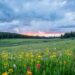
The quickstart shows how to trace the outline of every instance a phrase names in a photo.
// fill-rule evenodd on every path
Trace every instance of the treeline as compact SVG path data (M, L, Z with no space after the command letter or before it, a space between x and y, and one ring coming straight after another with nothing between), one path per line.
M37 39L48 38L50 37L45 37L33 36L29 36L20 34L14 33L4 32L0 32L0 39L10 39L23 38L28 38L26 39L30 38L35 39L33 38Z
M19 34L6 32L0 32L0 39L4 39L11 38L27 38L29 36L26 36Z
M75 38L75 32L67 32L69 33L65 33L64 35L61 35L61 38Z
M29 39L27 38L31 39L29 38L35 39L33 38L38 39L48 39L61 38L61 39L66 38L75 38L75 32L64 33L66 34L59 36L61 37L45 37L33 36L29 36L20 34L14 33L4 32L0 32L0 39L10 39L14 38L12 39L21 38L25 38Z

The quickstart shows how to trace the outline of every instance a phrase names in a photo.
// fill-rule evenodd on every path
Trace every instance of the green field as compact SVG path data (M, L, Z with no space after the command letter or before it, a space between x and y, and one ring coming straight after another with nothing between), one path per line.
M75 40L73 39L3 39L5 40L0 40L0 75L75 75L75 54L74 56L75 52Z

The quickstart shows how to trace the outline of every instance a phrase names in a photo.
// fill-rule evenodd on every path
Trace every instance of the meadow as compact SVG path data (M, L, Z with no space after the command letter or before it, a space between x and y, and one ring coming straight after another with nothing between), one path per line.
M0 75L75 75L75 40L73 39L0 39Z

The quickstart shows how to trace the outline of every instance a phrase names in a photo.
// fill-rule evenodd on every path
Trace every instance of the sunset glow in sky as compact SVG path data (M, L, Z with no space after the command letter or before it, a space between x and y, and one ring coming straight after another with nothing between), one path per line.
M0 0L0 31L3 32L9 32L25 34L32 35L30 34L35 35L47 35L45 36L52 35L56 35L56 34L58 35L66 32L75 31L75 0ZM31 34L29 33L32 32Z
M47 37L51 36L52 37L56 36L57 37L61 36L61 34L63 35L65 33L60 33L52 32L42 32L38 31L40 32L28 32L22 33L29 36L43 36Z

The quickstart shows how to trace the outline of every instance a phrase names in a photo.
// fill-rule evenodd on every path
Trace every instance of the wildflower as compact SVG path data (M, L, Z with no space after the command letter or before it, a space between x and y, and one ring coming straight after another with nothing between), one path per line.
M52 58L56 58L57 57L54 53L51 57Z
M30 68L29 66L27 70L27 75L32 75L32 71L31 73Z
M37 69L40 69L41 65L39 64L36 65Z
M13 67L16 68L17 67L16 64L13 64Z
M50 57L52 58L56 58L57 57L57 53L55 52L53 52Z
M64 60L64 64L67 64L66 60L65 62Z
M27 71L30 71L30 67L29 68L28 66Z
M72 54L68 52L67 55L69 56L73 55Z
M10 65L7 63L2 64L5 66L3 67L8 67Z
M31 71L27 71L27 75L32 75L32 72Z
M11 68L7 71L10 73L14 72L13 71L13 69Z
M42 56L40 55L38 55L38 58L42 58Z
M9 75L7 74L9 73L6 72L2 73L2 75Z
M67 56L71 56L73 54L72 51L68 50L66 50L65 53Z
M24 64L24 67L26 67L26 64Z

